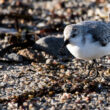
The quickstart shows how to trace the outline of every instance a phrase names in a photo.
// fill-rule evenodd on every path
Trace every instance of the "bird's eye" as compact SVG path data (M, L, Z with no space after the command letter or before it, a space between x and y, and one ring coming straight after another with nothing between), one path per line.
M74 35L73 33L71 37L74 38L76 36L75 32Z
M73 28L73 31L76 32L77 30L77 28Z

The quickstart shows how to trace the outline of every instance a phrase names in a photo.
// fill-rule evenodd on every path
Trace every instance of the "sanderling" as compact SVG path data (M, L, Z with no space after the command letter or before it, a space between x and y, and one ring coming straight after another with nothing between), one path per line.
M100 21L84 21L84 22L76 24L71 24L66 26L64 30L64 46L66 46L68 50L69 50L72 55L79 59L88 60L92 60L102 57L106 55L110 55L110 25L108 25L108 23Z

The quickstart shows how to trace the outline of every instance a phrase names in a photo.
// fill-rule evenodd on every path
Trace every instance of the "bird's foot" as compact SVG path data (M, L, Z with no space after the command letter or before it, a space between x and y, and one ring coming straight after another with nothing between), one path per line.
M84 68L85 72L83 72L87 75L81 75L81 78L84 79L93 80L98 77L99 73L97 69L98 69L97 66L98 68L98 63L95 61L97 60L93 60L91 64L87 66L87 64L86 62L84 67L86 68Z
M102 73L101 76L103 78L107 81L110 81L110 69L106 70L108 71Z
M100 73L96 70L89 70L87 74L85 75L81 75L80 78L83 79L93 80L97 78L99 74Z

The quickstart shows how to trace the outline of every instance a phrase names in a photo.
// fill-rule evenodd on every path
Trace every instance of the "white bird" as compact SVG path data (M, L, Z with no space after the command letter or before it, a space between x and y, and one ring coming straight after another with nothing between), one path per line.
M110 25L108 23L100 21L87 21L77 24L71 24L66 26L64 30L64 46L66 46L68 50L69 50L72 55L79 59L88 60L92 60L102 57L106 55L110 55Z

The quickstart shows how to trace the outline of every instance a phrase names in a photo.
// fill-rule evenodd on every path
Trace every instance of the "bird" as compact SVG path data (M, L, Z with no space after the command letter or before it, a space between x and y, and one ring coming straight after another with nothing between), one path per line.
M107 55L110 55L110 27L109 23L101 21L84 21L82 22L75 24L71 24L67 25L64 29L64 43L62 47L63 47L67 46L66 47L75 58L84 60L88 61L91 60L93 61L92 68L95 62L96 64L96 59L100 58ZM95 77L98 75L98 71L97 74ZM103 77L106 79L108 78Z

